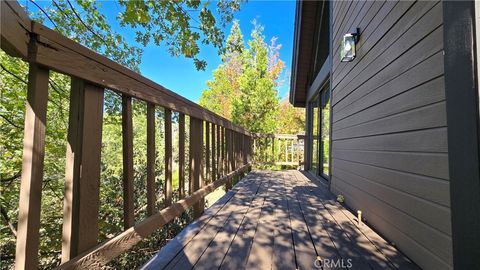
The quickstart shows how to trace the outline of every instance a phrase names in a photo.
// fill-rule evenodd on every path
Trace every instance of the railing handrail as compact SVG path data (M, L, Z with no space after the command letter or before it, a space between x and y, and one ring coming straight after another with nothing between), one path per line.
M25 12L16 1L1 1L2 29L1 33L2 41L1 48L9 54L20 57L29 62L40 64L58 72L76 77L93 83L99 86L116 91L126 95L152 103L159 106L228 128L246 135L250 135L248 131L217 114L176 93L125 67L106 57L101 55L45 26L28 18Z
M303 139L307 136L304 134L291 134L273 133L251 133L251 136L255 138L270 138L289 139Z

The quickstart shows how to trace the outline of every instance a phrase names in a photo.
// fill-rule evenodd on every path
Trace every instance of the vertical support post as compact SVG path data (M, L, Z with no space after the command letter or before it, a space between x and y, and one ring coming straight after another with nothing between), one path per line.
M66 155L65 187L62 240L62 263L95 246L98 240L99 191L100 183L102 127L103 117L103 100L104 92L102 88L88 84L80 79L72 78L70 100L69 125L67 139L68 141Z
M164 148L165 152L165 181L164 185L165 199L165 207L171 206L172 201L172 114L171 110L165 108L164 112L165 136L165 144Z
M155 162L156 158L155 135L155 105L148 102L147 107L147 169L147 181L146 185L147 193L147 212L148 216L154 215L155 209L156 198L155 193Z
M22 170L19 205L20 206L18 219L15 266L15 269L36 269L38 266L38 256L41 202L44 158L46 119L48 92L48 85L49 71L35 64L30 64L29 70L27 100L25 118L23 147Z
M200 189L203 185L202 172L202 159L203 137L203 121L192 117L190 117L190 126L191 134L193 135L190 139L192 162L190 169L190 173L192 176L192 183L193 191ZM204 200L203 198L193 206L194 212L194 217L197 218L202 215L204 208Z
M205 182L207 183L211 181L210 176L210 123L206 121L205 122L205 177L206 175Z
M179 194L180 198L183 198L185 194L185 115L181 113L179 115Z
M124 227L125 230L133 226L134 224L134 199L133 180L134 176L133 165L133 134L132 111L132 101L131 97L123 95L122 98L122 135L123 143L123 193Z
M212 122L211 133L212 142L211 145L211 155L212 163L211 178L211 182L215 181L217 179L216 168L216 127Z

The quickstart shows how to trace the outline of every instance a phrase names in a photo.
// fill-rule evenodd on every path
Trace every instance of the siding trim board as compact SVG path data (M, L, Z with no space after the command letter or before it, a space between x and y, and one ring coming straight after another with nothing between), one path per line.
M449 146L450 188L452 215L452 226L454 265L456 269L476 269L480 264L480 134L478 74L478 47L479 36L474 37L476 28L480 27L475 20L475 12L478 12L479 4L472 1L464 1L458 2L444 1L443 5L445 57L445 88L447 100L448 142Z

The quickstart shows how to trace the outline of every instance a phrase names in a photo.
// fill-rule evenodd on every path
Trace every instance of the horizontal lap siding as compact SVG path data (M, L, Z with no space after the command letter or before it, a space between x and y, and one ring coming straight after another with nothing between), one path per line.
M355 2L333 1L332 33L333 37L332 108L332 178L331 188L334 193L345 195L346 203L353 209L361 209L367 221L421 267L427 269L452 269L452 259L447 141L443 60L443 37L442 4L437 2L378 1L374 2ZM349 63L341 63L339 46L342 36L356 27L360 28L361 35L357 48L357 58Z

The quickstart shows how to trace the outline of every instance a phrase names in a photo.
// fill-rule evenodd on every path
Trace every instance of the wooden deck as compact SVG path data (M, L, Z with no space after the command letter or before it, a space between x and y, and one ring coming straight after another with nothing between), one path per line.
M336 202L323 183L307 177L299 171L254 171L249 174L198 219L187 227L164 247L145 265L143 269L321 269L320 262L324 265L323 269L418 269L410 261L366 225L357 226L356 217Z

